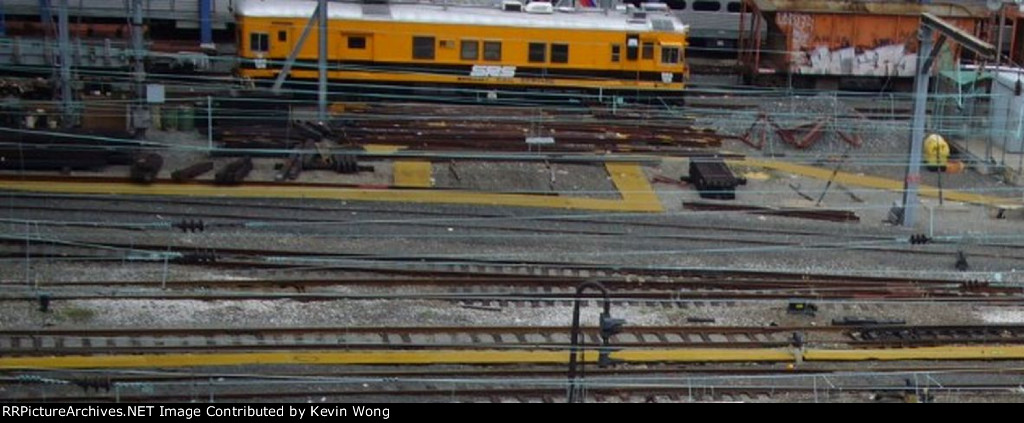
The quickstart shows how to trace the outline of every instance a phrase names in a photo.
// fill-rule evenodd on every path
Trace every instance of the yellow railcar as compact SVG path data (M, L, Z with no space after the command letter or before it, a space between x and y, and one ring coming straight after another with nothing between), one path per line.
M685 62L686 26L665 10L611 10L607 11L557 10L546 4L520 4L507 1L500 7L447 6L427 4L396 4L328 3L329 79L373 84L450 85L603 90L681 92L688 74ZM242 0L236 8L239 37L240 75L256 79L276 78L289 54L293 51L318 2L287 0ZM314 27L300 50L290 78L317 79L318 33Z

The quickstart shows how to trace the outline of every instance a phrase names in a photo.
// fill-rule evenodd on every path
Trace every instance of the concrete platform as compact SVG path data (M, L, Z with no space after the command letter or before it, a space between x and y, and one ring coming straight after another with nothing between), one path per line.
M102 182L78 181L58 182L42 179L33 180L31 176L14 176L3 180L2 188L8 190L76 194L141 195L240 198L304 198L340 200L460 204L549 208L620 212L663 212L662 205L639 165L634 163L606 163L605 168L622 199L602 199L544 195L490 193L459 190L403 189L386 189L288 185L287 183L271 186L218 186L206 184L181 184L166 182L143 185L126 182ZM429 162L399 162L395 164L406 170L398 170L395 182L408 186L429 186Z
M732 160L728 164L743 166L764 168L824 180L832 178L833 170L819 167L802 165L780 161L752 159ZM893 191L903 191L903 181L872 176L855 174L846 172L837 172L835 178L835 182L849 186L861 187ZM1022 206L1022 200L982 195L973 193L946 189L942 194L947 201L952 201L1003 208L1013 208ZM922 197L939 198L938 188L921 184L919 195Z
M1018 186L1024 186L1024 153L1013 153L1004 151L998 144L987 145L987 140L981 139L971 139L969 140L956 140L950 141L955 147L979 161L978 171L985 174L990 174L1001 168L1004 180ZM993 163L992 167L988 167L988 163Z

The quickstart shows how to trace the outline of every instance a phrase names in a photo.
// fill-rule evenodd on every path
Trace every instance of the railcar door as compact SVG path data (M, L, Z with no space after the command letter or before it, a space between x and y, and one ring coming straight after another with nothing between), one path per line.
M640 43L639 34L627 34L626 41L626 56L627 60L632 61L636 61L639 57Z
M642 62L640 58L641 47L640 34L627 34L626 39L626 58L629 63L627 69L635 71L635 81L639 82L642 66Z
M292 51L299 35L295 33L292 23L288 22L272 22L269 37L270 38L269 55L273 60L282 60L287 57Z

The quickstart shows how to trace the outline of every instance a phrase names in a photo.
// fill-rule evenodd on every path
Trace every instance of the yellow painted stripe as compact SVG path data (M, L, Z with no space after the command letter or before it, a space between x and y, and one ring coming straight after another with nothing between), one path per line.
M832 178L833 170L829 169L777 161L750 159L728 161L730 165L761 167L823 180ZM839 172L834 181L840 184L893 191L902 191L904 187L903 181L872 176L860 175L844 172ZM954 190L944 190L943 194L946 200L968 203L995 206L1011 206L1022 204L1019 200L989 196ZM919 192L921 196L934 198L938 198L939 192L936 187L922 185Z
M647 208L651 211L659 212L663 211L660 200L654 191L647 178L638 164L630 163L606 163L606 169L623 199L623 201L634 205L638 208Z
M650 204L638 204L617 200L532 195L485 193L453 190L443 192L443 196L432 190L398 190L345 188L268 186L258 187L224 187L162 183L145 186L126 183L73 182L24 181L5 180L1 189L24 191L81 194L185 196L196 197L243 198L295 198L364 201L401 202L444 204L466 204L492 206L512 206L622 212L649 212L660 211L660 205L654 207Z
M432 186L431 176L432 174L432 162L423 160L399 160L394 162L393 169L393 185L400 187L411 187L426 188Z
M224 354L183 354L29 357L0 358L0 369L47 368L51 369L90 368L148 368L296 364L319 365L446 364L507 364L514 363L559 364L568 362L568 353L563 351L510 351L482 350L470 351L448 350L386 351L335 352L323 351L234 353ZM633 362L736 362L793 361L793 355L783 350L763 349L680 349L676 350L652 350L616 352L612 354L613 358ZM596 351L588 351L583 358L589 362L596 362L598 355Z
M860 361L875 360L888 361L911 360L991 360L1024 359L1024 346L956 346L952 347L936 347L889 349L843 350L807 350L804 354L804 361Z
M377 154L390 154L404 148L403 146L390 145L374 144L368 144L363 147L366 152Z

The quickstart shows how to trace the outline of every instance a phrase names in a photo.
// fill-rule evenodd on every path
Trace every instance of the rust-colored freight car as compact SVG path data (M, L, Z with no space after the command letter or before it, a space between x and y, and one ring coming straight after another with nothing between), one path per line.
M919 4L890 1L885 2L826 0L745 0L741 9L739 60L749 78L755 83L776 84L792 82L796 85L823 88L835 88L852 84L873 86L911 80L916 70L918 45L917 36L921 13L929 12L977 36L991 13L985 7L943 3Z
M1009 36L1004 39L997 40L999 45L1008 49L1008 55L1012 65L1019 66L1024 62L1024 5L1014 4L1006 4L1001 13L1006 20L1007 25L1009 28Z

